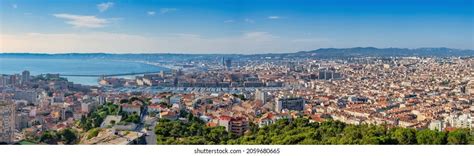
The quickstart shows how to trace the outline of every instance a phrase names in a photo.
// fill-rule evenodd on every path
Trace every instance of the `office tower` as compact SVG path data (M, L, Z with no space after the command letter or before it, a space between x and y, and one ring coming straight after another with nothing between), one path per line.
M30 72L26 70L22 72L21 80L22 84L26 84L29 83L30 79Z
M318 78L322 80L325 80L326 78L326 74L325 70L319 71L319 72L318 76L319 74Z
M25 128L27 128L28 124L28 116L29 114L24 112L22 113L18 113L16 114L15 123L15 128L19 130L21 130Z
M5 101L0 101L0 142L3 143L13 143L14 138L15 122L15 106L13 102L3 100Z
M232 62L231 59L227 58L229 59L226 59L224 63L224 67L228 70L230 70L232 66Z
M471 79L466 86L465 91L466 89L466 94L470 95L474 95L474 78L471 77Z
M164 70L160 71L160 77L164 78L166 76L164 71L162 71Z
M221 64L223 66L225 66L225 59L226 58L222 57Z
M20 82L19 74L14 74L16 75L10 75L9 80L11 85L18 85Z
M218 123L219 126L221 126L225 127L226 131L231 132L237 135L242 136L249 128L249 122L247 118L243 117L236 117L224 116L220 116Z
M282 98L277 98L276 101L275 110L276 112L280 112L285 109L289 110L302 111L304 108L305 100L301 97L280 97Z
M255 93L255 100L259 100L263 103L261 104L265 104L266 102L267 94L268 93L259 89L257 89Z
M324 70L320 70L318 74L319 77L317 77L321 80L327 80L336 79L340 79L342 78L342 74L337 72L333 70L330 70L326 69Z
M3 75L0 75L0 87L3 87L7 85L7 77Z
M37 92L33 90L18 90L14 92L13 100L25 100L29 103L31 103L36 104L38 101L38 97L39 97Z

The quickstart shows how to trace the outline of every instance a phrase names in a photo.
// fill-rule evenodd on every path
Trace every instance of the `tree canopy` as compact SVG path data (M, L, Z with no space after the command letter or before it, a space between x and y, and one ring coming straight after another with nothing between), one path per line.
M385 126L369 125L365 124L361 125L351 125L336 121L330 121L319 123L316 122L310 123L308 119L299 118L292 121L284 119L278 121L274 124L260 128L258 128L254 125L250 126L250 131L241 136L234 135L228 132L222 127L206 127L202 121L196 120L186 123L179 121L160 120L156 127L155 132L158 137L158 144L280 144L284 145L299 144L394 144L465 144L474 143L473 138L467 129L460 129L450 132L440 132L427 129L419 130L398 127L392 128L388 128Z

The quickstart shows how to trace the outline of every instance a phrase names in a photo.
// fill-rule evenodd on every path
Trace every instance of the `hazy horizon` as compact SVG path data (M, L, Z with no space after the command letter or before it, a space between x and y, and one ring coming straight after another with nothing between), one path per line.
M4 52L0 51L0 54L41 54L56 55L67 54L173 54L194 55L201 55L199 54L206 55L234 55L233 53L213 52L192 53L190 52L105 52L107 51L101 52L82 52L78 51L62 52L26 52L28 51L22 52ZM422 47L414 48L394 47L321 47L323 48L319 48L304 50L299 51L277 52L253 53L249 53L235 54L236 55L249 55L270 54L278 54L293 53L311 51L323 49L343 49L362 48L366 48L387 49L393 48L398 49L408 49L412 50L428 48L443 48L459 50L465 50L474 51L474 49L461 49L446 47Z

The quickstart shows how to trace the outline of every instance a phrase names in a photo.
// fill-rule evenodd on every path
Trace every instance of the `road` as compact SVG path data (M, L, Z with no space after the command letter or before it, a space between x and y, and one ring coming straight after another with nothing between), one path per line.
M146 139L147 144L151 145L155 145L157 144L157 140L156 135L154 132L154 127L156 126L156 122L153 122L151 125L151 130L150 130L146 132L147 134L145 139Z
M156 145L157 141L156 135L154 132L154 128L156 125L156 119L147 117L148 113L148 111L147 107L145 107L140 115L140 124L138 124L136 130L134 131L141 132L145 132L146 134L145 138L146 142L146 144L155 145ZM145 125L145 124L150 125L150 129L151 128L149 131Z

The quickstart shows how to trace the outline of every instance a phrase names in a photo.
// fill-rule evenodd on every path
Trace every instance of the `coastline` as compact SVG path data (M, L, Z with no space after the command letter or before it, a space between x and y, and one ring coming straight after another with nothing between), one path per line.
M91 74L98 75L115 74L126 73L169 70L171 66L165 67L155 63L140 61L105 59L99 61L96 59L76 59L72 58L52 59L46 56L41 58L23 58L19 57L15 58L9 57L8 58L0 57L0 74L6 74L8 75L20 73L22 71L26 70L30 71L32 75L48 74ZM77 84L95 86L99 86L98 81L99 77L82 77L60 76L66 78L71 82ZM115 77L131 78L131 76L138 76L136 75L117 76Z

